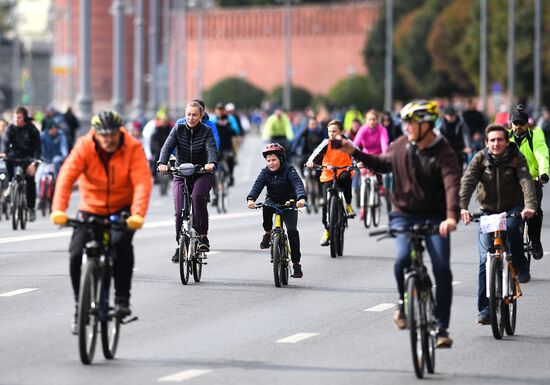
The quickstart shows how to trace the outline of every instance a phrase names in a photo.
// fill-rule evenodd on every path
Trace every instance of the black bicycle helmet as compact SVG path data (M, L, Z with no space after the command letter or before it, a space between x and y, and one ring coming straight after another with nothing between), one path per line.
M91 124L97 133L102 134L110 134L115 133L119 131L122 124L122 120L120 116L116 111L110 110L105 110L94 116L91 120Z

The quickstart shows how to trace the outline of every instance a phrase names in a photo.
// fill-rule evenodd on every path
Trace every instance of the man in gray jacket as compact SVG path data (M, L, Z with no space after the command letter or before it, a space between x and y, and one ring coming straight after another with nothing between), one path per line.
M461 180L460 197L461 218L465 224L469 224L471 217L468 208L471 196L478 185L477 200L483 214L512 213L521 213L522 218L531 218L535 213L537 204L533 182L525 158L519 151L516 146L510 146L508 134L505 128L500 125L493 124L488 126L485 131L485 138L486 148L475 155ZM519 282L525 283L530 280L528 265L523 250L522 228L520 219L516 217L507 217L507 237L509 241L513 267L518 273ZM492 239L491 234L483 234L479 231L478 238L479 260L478 313L478 324L490 324L488 299L486 295L486 271L485 267L487 251L492 245Z

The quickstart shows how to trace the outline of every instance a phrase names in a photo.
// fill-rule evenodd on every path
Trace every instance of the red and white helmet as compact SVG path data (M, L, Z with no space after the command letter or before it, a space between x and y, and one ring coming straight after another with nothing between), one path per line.
M279 157L284 157L286 154L284 147L277 143L270 143L265 146L262 152L263 157L266 159L267 155L274 154L278 156Z

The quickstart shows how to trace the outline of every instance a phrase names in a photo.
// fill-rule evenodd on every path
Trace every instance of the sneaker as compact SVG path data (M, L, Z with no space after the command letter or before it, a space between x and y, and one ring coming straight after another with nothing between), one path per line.
M302 266L298 263L294 263L293 266L293 272L292 277L295 278L301 278L303 277L303 273L301 267Z
M176 248L176 250L174 254L171 259L172 262L175 263L179 263L179 248Z
M365 219L364 218L365 213L364 208L360 208L359 215L359 219L361 220Z
M518 279L520 283L527 283L529 282L531 278L530 274L528 270L521 270L519 271L518 272Z
M130 305L129 304L129 300L126 298L116 298L115 303L115 308L114 313L115 317L119 318L123 318L127 316L131 315Z
M436 335L436 347L439 348L449 348L453 345L453 341L449 336L447 329L443 328L439 328Z
M234 177L231 175L229 179L228 186L230 187L234 185Z
M206 235L203 235L198 237L199 245L199 251L204 252L208 252L210 249L210 244L208 239Z
M324 231L320 244L322 246L328 246L329 244L329 237L330 235L328 230L324 230Z
M542 245L540 241L535 243L533 243L533 257L535 260L539 260L542 258L544 254Z
M394 324L397 329L402 330L406 328L406 321L404 305L403 301L400 300L396 309L393 316L393 320Z
M34 222L36 219L36 210L34 209L29 209L29 216L28 220L31 222Z
M268 249L270 246L271 234L269 233L264 233L260 245L260 249Z
M349 218L353 218L357 215L356 214L353 209L351 204L347 204L346 209L347 217Z
M489 314L483 313L479 313L477 319L477 323L483 325L490 325L491 323L490 317Z

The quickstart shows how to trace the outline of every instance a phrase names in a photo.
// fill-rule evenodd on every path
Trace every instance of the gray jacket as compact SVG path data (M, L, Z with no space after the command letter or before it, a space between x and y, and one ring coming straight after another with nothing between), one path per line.
M511 145L501 157L494 157L485 149L480 151L475 155L461 180L461 186L459 196L461 209L468 209L471 196L478 185L477 200L482 210L493 212L503 212L515 207L521 207L536 210L537 204L534 183L529 172L525 157L519 152L516 146Z

